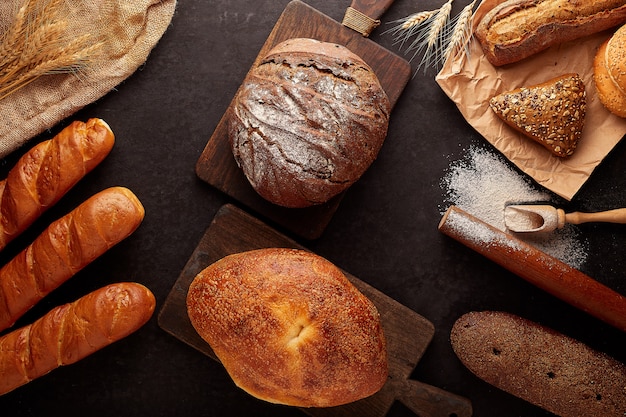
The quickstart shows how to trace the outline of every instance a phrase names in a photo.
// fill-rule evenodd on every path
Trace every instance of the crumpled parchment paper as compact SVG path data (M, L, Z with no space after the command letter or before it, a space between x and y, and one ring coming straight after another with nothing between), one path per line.
M542 186L567 200L571 200L602 161L626 133L626 120L613 115L605 109L597 97L593 76L593 60L599 45L611 35L611 30L556 46L520 62L501 67L495 67L484 57L479 42L473 37L470 43L468 56L465 60L449 59L436 77L436 81L447 95L453 100L464 117L480 134L516 166ZM489 107L488 100L499 93L520 87L538 84L569 72L578 73L584 81L587 94L587 113L582 137L575 152L571 157L564 159L553 156L547 149L504 124ZM476 11L475 22L489 9L499 0L484 0Z
M72 74L46 75L0 101L0 157L4 157L40 133L105 95L137 70L145 61L170 24L175 10L176 0L68 0L69 10L67 30L78 36L87 32L102 36L105 42L102 52L90 66L78 76ZM11 23L16 11L22 4L22 0L3 0L0 4L0 30L5 30Z

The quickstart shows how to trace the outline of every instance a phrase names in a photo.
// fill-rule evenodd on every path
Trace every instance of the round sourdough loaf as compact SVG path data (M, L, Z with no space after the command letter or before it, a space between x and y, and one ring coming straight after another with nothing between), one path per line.
M206 268L191 283L187 297L188 314L192 324L202 338L207 341L237 386L256 397L269 402L302 407L327 407L341 405L367 397L378 391L386 381L388 372L386 346L378 312L374 304L355 287L338 268L324 258L302 250L270 248L229 255Z
M357 55L340 45L304 38L296 38L279 43L250 72L239 90L229 113L229 139L235 159L255 191L268 201L284 207L299 208L325 203L357 181L376 158L387 134L391 106L388 98L373 70Z

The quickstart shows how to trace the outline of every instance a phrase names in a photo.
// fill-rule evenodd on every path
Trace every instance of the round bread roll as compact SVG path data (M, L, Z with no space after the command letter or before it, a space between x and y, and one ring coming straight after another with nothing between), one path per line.
M346 189L359 179L376 158L387 134L391 104L374 71L359 57L343 46L304 38L296 38L279 43L250 72L236 95L229 117L229 139L234 157L252 186L264 199L284 207L299 208L322 204Z
M606 40L599 48L594 59L594 80L600 102L612 113L620 117L626 118L626 95L615 84L607 68L607 47L609 40Z
M616 86L620 89L622 94L626 94L626 24L618 29L616 31L610 38L606 47L606 66L611 77Z
M376 393L385 383L388 374L386 346L378 312L373 303L354 287L338 268L323 258L305 251L292 249L268 248L230 255L214 263L197 275L190 286L187 298L188 314L192 324L202 338L207 341L237 386L257 398L274 403L303 407L331 407L355 401Z

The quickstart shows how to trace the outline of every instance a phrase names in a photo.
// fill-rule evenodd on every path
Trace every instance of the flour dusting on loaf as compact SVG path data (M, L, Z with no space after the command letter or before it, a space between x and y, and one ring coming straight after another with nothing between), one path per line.
M387 134L390 102L373 70L358 56L344 46L305 38L289 39L277 45L252 69L236 95L229 117L229 138L234 157L252 186L262 197L275 204L287 207L306 207L326 202L357 181L376 158Z
M486 57L493 65L498 66L514 63L538 53L552 46L571 41L623 24L626 20L626 2L621 0L506 0L497 2L495 6L487 12L477 25L474 34L479 41Z
M355 401L369 396L379 391L388 378L386 345L378 311L372 302L354 287L341 271L326 259L305 251L292 249L269 248L229 255L208 267L195 277L189 289L187 300L188 313L192 324L202 338L207 341L236 384L251 395L269 402L302 407L331 407Z

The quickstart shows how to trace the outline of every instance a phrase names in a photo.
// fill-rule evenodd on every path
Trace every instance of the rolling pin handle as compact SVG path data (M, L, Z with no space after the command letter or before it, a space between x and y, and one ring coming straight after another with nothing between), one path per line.
M569 213L564 216L567 223L576 224L580 224L590 222L605 222L619 224L626 224L626 208L620 208L606 211L590 213L576 212Z
M343 25L360 33L365 37L368 37L374 29L380 25L380 18L386 11L393 2L395 0L353 0L350 7L347 9L342 22Z

